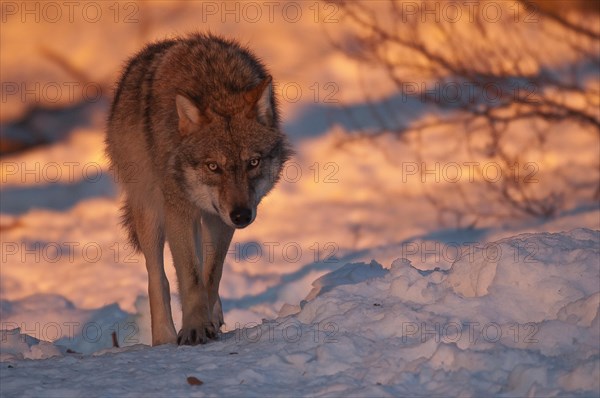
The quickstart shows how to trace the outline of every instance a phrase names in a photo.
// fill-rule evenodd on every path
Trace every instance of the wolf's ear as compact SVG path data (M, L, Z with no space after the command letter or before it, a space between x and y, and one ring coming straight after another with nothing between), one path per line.
M246 116L249 118L254 118L258 116L258 119L270 125L273 118L272 99L272 77L268 74L258 85L244 93L244 99L248 105L247 107Z
M181 134L185 135L189 133L194 125L199 125L203 123L209 123L210 119L206 114L206 112L201 112L195 104L190 99L183 95L179 94L176 97L176 105L179 121L179 129Z

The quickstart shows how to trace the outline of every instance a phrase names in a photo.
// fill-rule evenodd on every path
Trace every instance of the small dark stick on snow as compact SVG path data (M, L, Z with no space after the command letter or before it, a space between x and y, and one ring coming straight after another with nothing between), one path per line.
M193 376L188 376L187 379L188 384L193 385L202 385L203 383L203 381L202 381L197 378Z
M118 348L119 348L119 346L116 331L113 331L112 334L112 341L113 347Z

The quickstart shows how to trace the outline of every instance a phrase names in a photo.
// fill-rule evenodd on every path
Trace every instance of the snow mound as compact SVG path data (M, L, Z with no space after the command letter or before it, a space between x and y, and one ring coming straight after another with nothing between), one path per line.
M0 361L9 361L19 359L43 359L63 355L66 351L65 347L58 346L48 342L39 340L26 334L22 334L20 328L9 330L0 330Z
M600 342L599 232L581 229L565 233L521 235L496 242L493 249L479 248L457 260L449 270L418 270L408 260L398 259L386 270L374 261L369 264L349 264L315 281L313 290L297 312L250 328L240 329L224 334L220 341L197 347L164 346L145 349L112 349L102 355L77 359L68 356L39 361L18 361L0 367L4 394L55 395L64 389L63 379L71 380L69 387L73 395L142 395L146 396L199 394L227 396L296 395L404 396L410 395L477 396L599 396ZM204 381L202 386L191 386L185 382L189 375ZM26 378L26 374L36 374L36 379Z
M313 298L330 290L337 286L349 284L354 284L377 277L383 276L387 273L382 266L373 260L368 266L363 263L349 263L336 270L325 275L319 278L312 283L313 289L306 298L306 301L312 300Z
M139 330L132 315L121 310L117 304L112 304L96 309L79 309L71 302L62 296L53 294L38 294L14 301L1 300L2 317L1 328L3 338L0 343L2 353L9 353L16 358L32 358L29 352L32 348L31 344L43 346L53 343L60 348L51 352L52 356L64 354L66 349L72 352L90 354L101 349L113 346L113 331L119 345L130 345L138 342ZM50 355L42 353L34 359L45 358ZM18 339L22 344L16 344Z

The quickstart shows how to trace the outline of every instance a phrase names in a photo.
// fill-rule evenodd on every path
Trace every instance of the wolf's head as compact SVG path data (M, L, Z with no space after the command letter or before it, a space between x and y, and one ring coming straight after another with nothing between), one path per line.
M178 129L182 138L181 142L180 155L176 162L182 185L190 200L204 211L218 214L225 223L236 228L244 228L255 220L257 206L278 180L282 168L291 153L284 135L279 129L272 91L271 77L267 76L260 83L238 95L231 95L215 104L207 104L184 94L179 94L174 98L179 122Z

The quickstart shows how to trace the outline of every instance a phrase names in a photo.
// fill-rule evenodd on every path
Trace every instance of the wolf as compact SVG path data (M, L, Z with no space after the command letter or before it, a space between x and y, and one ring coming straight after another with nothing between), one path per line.
M217 338L223 319L219 288L225 257L235 229L247 227L255 220L258 204L276 183L292 151L285 134L281 130L273 79L265 66L252 52L235 41L210 34L195 33L149 44L128 61L117 84L107 124L106 151L111 163L111 168L124 194L122 221L128 232L131 244L144 255L147 269L153 345L172 343L195 345ZM175 266L182 309L182 329L176 334L171 312L169 283L164 270L163 252L165 241L169 244Z

